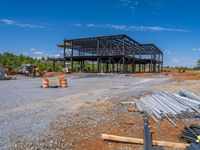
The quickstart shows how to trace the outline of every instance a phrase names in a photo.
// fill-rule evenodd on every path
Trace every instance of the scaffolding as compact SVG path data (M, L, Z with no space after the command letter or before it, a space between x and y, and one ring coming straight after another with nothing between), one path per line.
M63 58L53 59L55 67L55 61L64 61L64 63L69 60L71 72L74 72L74 65L79 65L79 71L83 71L85 62L88 62L92 64L92 72L96 72L98 73L102 72L107 73L125 73L148 72L161 72L163 67L163 53L158 47L153 44L141 44L135 40L126 35L112 35L110 36L102 36L89 38L71 39L65 39L63 44L58 44L59 47L63 47L64 51L63 54L64 54ZM94 66L97 66L95 71ZM74 64L74 61L78 63Z

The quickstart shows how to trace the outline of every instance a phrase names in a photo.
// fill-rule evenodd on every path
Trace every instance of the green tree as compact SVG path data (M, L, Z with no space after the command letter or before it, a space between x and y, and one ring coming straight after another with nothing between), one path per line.
M5 65L3 66L8 65L11 67L16 71L18 71L19 67L23 64L33 64L39 67L40 70L42 71L50 69L52 69L52 61L48 61L44 59L44 58L40 60L34 59L28 56L24 56L23 54L18 55L14 55L14 54L7 52L2 53L4 54L0 54L0 64ZM62 70L63 66L62 65L64 64L60 63L56 63L55 69L58 70L56 71Z

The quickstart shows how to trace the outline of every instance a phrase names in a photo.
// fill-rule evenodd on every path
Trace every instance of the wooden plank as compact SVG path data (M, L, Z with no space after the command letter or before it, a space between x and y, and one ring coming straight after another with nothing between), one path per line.
M134 102L132 101L124 101L126 102L122 102L120 103L125 105L128 104L134 104Z
M141 111L137 108L132 107L128 107L127 110L130 112L139 112Z
M128 137L119 136L106 134L102 134L102 139L105 140L115 141L129 143L140 144L144 144L144 140L143 139ZM152 140L153 145L160 146L169 147L180 148L184 148L184 149L190 145L188 144L183 143L169 142L154 140Z

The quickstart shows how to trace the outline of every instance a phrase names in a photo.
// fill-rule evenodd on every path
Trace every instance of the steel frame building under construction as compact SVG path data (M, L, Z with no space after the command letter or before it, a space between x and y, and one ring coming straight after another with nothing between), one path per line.
M114 72L119 73L124 73L147 72L158 72L162 71L163 65L163 52L157 47L153 44L141 44L133 39L126 35L113 35L109 36L102 36L89 38L71 39L65 39L63 44L58 44L58 46L64 48L64 58L60 59L54 59L54 67L55 65L55 61L59 61L61 60L65 62L70 60L71 72L75 71L74 70L74 61L78 62L79 71L83 71L84 62L91 62L92 66L91 71L100 73L101 72L110 73Z

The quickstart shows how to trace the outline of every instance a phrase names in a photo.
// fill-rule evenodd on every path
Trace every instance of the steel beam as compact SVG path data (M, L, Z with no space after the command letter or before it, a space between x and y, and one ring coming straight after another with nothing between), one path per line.
M99 64L106 64L105 68L102 66L101 68L106 70L106 72L112 72L120 70L124 73L129 72L135 72L136 68L136 64L139 65L139 72L143 71L144 73L146 70L145 64L149 64L149 72L155 72L157 68L158 70L162 70L163 64L163 54L161 50L153 44L141 44L126 35L110 35L112 36L107 36L87 38L75 39L64 40L64 55L65 60L71 61L71 67L73 72L73 61L79 61L79 62L88 60L97 62L97 72L100 72L100 68ZM115 71L115 62L118 64ZM77 53L73 51L77 51L79 57L76 57ZM120 63L119 58L120 57L122 58ZM152 56L149 60L148 56ZM69 54L71 50L71 56ZM159 56L158 60L156 56ZM136 57L139 55L139 58ZM61 45L58 46L62 47ZM130 68L131 65L131 70ZM142 71L141 69L142 66Z

